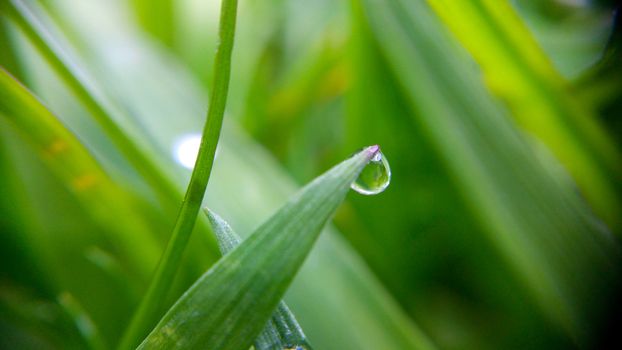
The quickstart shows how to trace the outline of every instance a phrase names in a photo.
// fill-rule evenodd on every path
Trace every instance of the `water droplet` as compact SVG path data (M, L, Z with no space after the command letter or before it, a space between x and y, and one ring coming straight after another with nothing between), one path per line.
M285 348L283 349L286 350L308 350L308 348L304 346L298 345L297 346L293 346Z
M391 178L391 172L388 161L381 151L377 151L377 152L367 165L361 172L355 182L352 183L351 188L358 193L365 195L374 195L383 192L389 185Z
M193 169L195 164L201 140L201 133L191 133L183 136L175 143L174 150L174 154L176 161L186 168Z

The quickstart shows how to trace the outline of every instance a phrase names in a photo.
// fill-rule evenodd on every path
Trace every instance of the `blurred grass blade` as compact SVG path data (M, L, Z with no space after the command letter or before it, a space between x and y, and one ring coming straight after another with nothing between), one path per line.
M265 325L312 247L323 227L342 201L356 177L378 150L378 146L371 146L336 166L298 192L291 200L261 226L244 242L220 260L191 287L166 314L153 331L141 345L140 349L187 349L200 348L226 350L247 349Z
M143 130L138 130L136 123L126 112L108 99L110 92L104 93L97 81L93 80L75 63L79 61L72 51L59 44L58 33L52 25L46 10L35 5L37 1L27 4L19 0L11 0L5 4L10 18L15 22L41 54L45 60L101 127L111 141L145 180L156 194L165 212L173 216L178 210L178 203L182 201L181 192L174 172L168 164L168 154L158 154ZM168 287L156 293L148 293L153 299L143 297L143 301L151 302L156 299L157 310L147 310L156 313L166 309L167 305L165 299L168 288L173 285L169 281L162 283ZM152 323L141 329L145 332L135 338L136 346L161 315L150 316L150 312L144 314ZM205 189L194 190L193 195L197 213L199 211L201 199L196 196L197 192L203 193ZM174 261L171 268L166 271L163 275L172 277L179 263L179 259ZM153 259L143 262L147 276L152 274ZM194 228L196 215L182 217L192 217L191 224L186 220L184 229L188 232ZM199 220L195 227L200 231L208 231L206 220ZM210 259L209 253L203 249L201 259ZM180 258L182 249L174 249ZM136 246L141 246L137 241Z
M142 286L139 281L132 279L123 268L123 267L116 257L96 246L91 246L85 250L84 255L85 259L96 267L109 278L113 285L116 285L120 295L122 295L129 300L139 300L141 289L142 291Z
M171 0L130 0L131 4L138 22L144 30L165 45L171 47L175 47L176 21L176 10L175 1Z
M393 1L363 0L366 15L376 38L402 88L403 93L416 119L423 127L481 226L545 315L577 341L586 341L595 326L594 319L604 311L603 306L610 296L613 279L617 277L619 254L614 242L576 193L573 184L548 154L532 147L514 127L505 110L490 96L468 56L452 41L424 0L399 0Z
M0 290L0 333L2 337L0 341L0 348L5 349L91 349L98 350L98 347L92 347L75 326L74 319L68 314L68 310L57 302L43 298L34 290L26 286L3 280ZM15 327L5 327L8 322L14 323Z
M58 295L58 302L59 304L73 321L76 327L91 350L104 350L108 348L99 331L88 314L80 304L70 293L65 292Z
M157 196L162 207L172 221L179 209L179 204L183 199L185 186L178 170L171 166L170 154L163 152L148 133L154 120L137 120L134 100L118 102L118 81L113 82L114 86L105 86L106 73L95 78L98 72L84 69L91 63L82 59L85 55L75 52L73 43L69 43L64 39L75 37L75 33L64 35L55 24L48 8L37 6L38 1L11 0L2 4L8 19L14 21L54 73L60 78L67 88L101 128L111 142L111 146L115 146L145 180ZM55 109L65 111L61 116L72 115L67 121L79 137L84 139L104 137L96 132L92 132L91 128L82 126L79 120L85 120L84 115L77 116L74 110L65 106L76 102L64 100L57 104L50 102ZM199 232L209 232L206 220L202 216L194 228ZM203 252L202 258L210 260L216 259L198 247L192 247ZM50 89L50 82L39 83L41 90ZM58 99L58 96L41 91L51 100ZM29 73L41 68L31 62ZM210 242L208 247L210 253L216 251L215 244ZM206 107L201 106L201 112Z
M294 348L297 346L304 346L305 349L310 349L306 337L296 319L289 309L285 302L280 301L275 311L265 327L255 341L254 346L256 350L285 349ZM220 250L223 255L227 254L243 241L223 219L209 209L205 209L217 239Z
M89 215L99 224L110 232L117 246L142 278L148 276L157 258L159 249L151 236L148 226L140 219L140 215L131 205L133 200L108 177L97 162L78 140L31 93L4 70L0 67L0 117L5 118L25 140L31 144L44 162L81 204L85 211ZM125 234L131 229L132 235Z
M507 0L482 0L466 1L428 0L439 16L483 68L488 85L492 91L506 101L513 111L512 115L522 127L540 138L560 160L571 173L587 198L601 217L614 228L621 228L622 218L619 214L622 208L619 197L622 178L622 158L615 144L605 130L599 124L594 112L571 95L566 83L545 54Z
M179 196L177 187L157 164L155 156L151 154L149 149L136 140L141 139L135 130L121 124L115 115L120 111L115 110L87 76L55 40L37 15L42 16L43 11L32 11L39 9L31 4L27 5L21 0L10 0L1 5L8 15L21 29L48 63L100 125L110 139L128 159L136 169L160 196L163 205L169 207L175 204L172 200Z
M18 58L13 49L15 42L10 33L8 20L0 17L0 66L2 66L7 70L13 72L13 75L19 79L23 79L23 75L21 69L21 62L19 62ZM2 9L0 6L0 10Z
M580 77L601 58L615 21L615 6L613 1L605 0L599 0L570 3L566 1L551 0L537 1L516 1L510 0L511 5L519 15L523 23L528 26L530 32L560 74L567 79L574 80Z

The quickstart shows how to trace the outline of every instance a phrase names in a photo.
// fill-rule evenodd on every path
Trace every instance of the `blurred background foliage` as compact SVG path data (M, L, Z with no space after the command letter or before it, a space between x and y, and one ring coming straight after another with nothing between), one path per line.
M240 2L226 125L206 199L239 233L248 234L297 188L364 145L380 144L394 172L391 186L379 196L350 195L323 236L286 298L316 349L391 349L416 347L413 338L424 337L443 349L553 348L598 347L615 337L622 225L621 34L615 11L617 1L557 0L520 1L368 0L329 1L277 0ZM32 108L34 117L57 122L29 124L16 122L24 112L7 94L0 94L0 189L0 348L103 348L115 345L143 291L170 229L189 174L174 158L178 141L201 130L217 36L218 0L46 1L10 1L27 5L57 47L113 113L120 128L139 144L180 193L165 198L139 171L48 63L5 4L1 16L0 59L3 67L35 93L54 115ZM217 258L214 242L199 223L169 304ZM65 160L48 159L42 139L51 135L64 135L63 126L74 134L77 151ZM70 187L75 174L64 170L75 161L103 179L87 192Z

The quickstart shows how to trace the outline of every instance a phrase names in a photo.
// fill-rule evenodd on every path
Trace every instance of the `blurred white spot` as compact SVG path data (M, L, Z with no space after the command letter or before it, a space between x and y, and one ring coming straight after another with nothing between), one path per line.
M191 133L183 136L175 143L173 151L175 159L179 163L183 166L189 169L193 169L198 153L201 140L201 133Z

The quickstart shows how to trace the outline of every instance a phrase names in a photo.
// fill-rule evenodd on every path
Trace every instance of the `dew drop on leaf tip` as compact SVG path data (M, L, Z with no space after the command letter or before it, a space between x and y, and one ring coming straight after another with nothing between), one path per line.
M356 180L352 183L351 188L358 193L365 195L375 195L384 191L389 185L391 178L391 170L386 156L378 149L373 157L361 172Z

